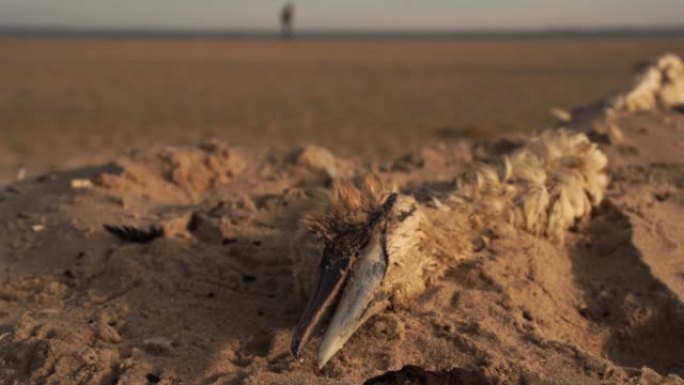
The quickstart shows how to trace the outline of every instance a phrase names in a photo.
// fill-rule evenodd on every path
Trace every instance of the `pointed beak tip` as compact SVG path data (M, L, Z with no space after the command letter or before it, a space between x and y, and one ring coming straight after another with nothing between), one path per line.
M319 356L317 359L317 366L318 370L322 370L328 362L329 361L331 357L320 356L319 354Z
M379 239L373 239L363 252L354 258L348 257L335 259L331 257L327 268L321 270L316 287L299 324L294 332L291 344L291 352L297 359L318 326L327 321L326 329L318 349L317 364L319 371L337 353L360 326L382 306L384 302L373 302L384 278L387 267L387 259ZM325 317L329 314L330 318Z
M317 363L320 371L330 360L334 356L335 356L345 343L347 339L340 339L339 336L334 336L326 335L321 342L318 352L317 357Z

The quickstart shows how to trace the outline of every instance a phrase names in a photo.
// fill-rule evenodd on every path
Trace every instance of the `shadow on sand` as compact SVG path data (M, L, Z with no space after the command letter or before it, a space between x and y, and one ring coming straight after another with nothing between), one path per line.
M632 243L633 229L628 217L608 200L600 208L586 230L586 236L572 252L574 278L583 292L586 307L579 309L580 315L589 320L597 327L608 332L603 352L613 361L624 366L637 368L647 366L663 374L673 373L684 375L684 306L666 286L653 276L648 266L643 262L640 250Z

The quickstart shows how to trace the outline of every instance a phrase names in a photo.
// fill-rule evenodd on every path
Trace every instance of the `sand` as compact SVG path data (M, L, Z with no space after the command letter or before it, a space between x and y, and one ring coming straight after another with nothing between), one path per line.
M7 186L0 194L0 379L6 384L352 384L356 383L579 384L684 384L684 226L684 114L659 111L616 116L625 140L618 144L601 144L609 159L610 186L604 204L569 233L563 247L524 233L495 239L472 257L453 265L446 276L410 305L374 316L322 370L316 369L312 346L296 361L289 352L292 330L306 304L294 292L288 251L298 218L316 190L328 188L331 178L343 178L370 171L397 182L400 188L424 200L439 198L453 190L453 178L473 160L506 153L527 135L454 138L444 143L425 146L398 158L370 159L359 156L338 156L322 147L309 145L279 148L243 147L219 141L207 141L195 146L156 145L131 152L108 163L41 175ZM104 224L162 228L164 235L147 243L124 242L103 229Z
M115 384L180 383L217 384L356 383L409 364L432 370L468 368L486 383L681 383L684 370L684 261L681 256L684 173L682 167L684 116L650 114L625 118L621 124L628 140L620 146L608 147L613 178L608 198L590 221L580 226L563 249L532 237L496 241L470 261L457 265L410 308L390 311L371 320L321 372L315 369L310 350L300 362L289 356L290 332L305 304L293 293L287 246L293 231L292 221L309 196L311 188L325 186L330 174L366 169L360 159L334 159L317 147L282 152L245 150L214 142L195 147L157 147L129 155L111 164L53 174L9 186L0 198L2 262L0 376L7 383ZM425 194L440 194L439 180L446 184L484 144L466 140L455 146L429 147L413 155L422 165L406 165L406 158L377 167L406 186L420 184ZM102 229L103 223L164 227L165 236L146 244L124 243ZM85 178L93 183L73 183Z
M106 162L132 147L144 148L156 143L191 144L214 138L249 147L292 146L311 142L331 148L340 156L359 155L364 158L386 159L467 133L529 132L551 123L549 108L578 106L610 94L630 80L635 62L667 52L684 52L684 38L667 38L458 40L303 40L299 41L220 39L22 39L0 38L0 103L0 185L13 181L25 170L26 177L34 177L52 170L63 170Z

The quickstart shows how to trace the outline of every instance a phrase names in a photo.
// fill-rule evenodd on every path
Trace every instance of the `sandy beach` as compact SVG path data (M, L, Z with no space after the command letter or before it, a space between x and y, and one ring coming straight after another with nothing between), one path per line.
M684 47L681 42L562 42L540 47L540 43L337 43L334 51L316 42L254 47L252 43L186 42L181 44L122 42L35 42L1 41L0 45L16 54L0 59L0 79L6 85L0 123L10 139L1 143L4 186L0 196L0 378L8 384L394 384L684 384L684 226L684 115L676 108L654 108L642 112L617 111L610 117L620 134L600 135L592 121L567 125L588 135L607 157L609 183L602 203L565 233L563 243L503 227L407 306L395 307L370 319L322 370L316 368L313 346L296 360L289 351L293 330L306 304L294 291L291 247L298 221L317 192L329 190L333 182L371 173L395 184L398 190L437 210L457 190L456 178L475 162L507 156L553 123L550 107L581 107L608 99L631 86L635 61ZM160 230L158 236L127 243L104 229L103 224ZM21 166L29 169L23 181L10 181ZM69 84L73 72L80 73L79 87ZM191 75L190 71L206 71L204 80ZM210 111L201 123L199 109ZM61 131L46 130L55 123Z
M599 100L629 83L636 63L669 52L684 52L683 38L468 40L330 40L294 41L119 39L4 39L0 39L0 125L4 137L0 144L0 183L14 181L23 168L28 176L108 161L132 148L143 148L156 143L195 144L214 137L235 145L254 147L291 146L307 143L328 147L340 154L376 159L399 156L426 145L452 140L460 136L535 131L551 123L548 112L551 107L571 108Z

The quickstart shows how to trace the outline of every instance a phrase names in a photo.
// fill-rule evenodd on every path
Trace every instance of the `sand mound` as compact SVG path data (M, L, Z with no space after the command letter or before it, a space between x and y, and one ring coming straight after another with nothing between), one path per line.
M196 202L202 199L209 191L227 183L245 169L245 161L239 154L235 154L226 144L212 140L197 147L180 148L160 145L144 151L135 151L128 156L118 160L116 164L121 170L115 174L101 174L97 183L111 190L123 192L127 194L135 193L139 196L153 196L168 199L173 202Z
M493 238L472 258L451 267L443 280L430 287L414 304L387 312L370 320L321 371L316 370L311 349L297 362L288 351L293 328L305 304L294 290L288 247L295 231L294 223L319 189L329 188L332 179L373 171L423 202L437 202L455 189L454 178L474 159L493 158L516 148L515 140L493 138L481 140L466 139L375 164L352 158L341 159L320 146L264 151L241 149L216 142L181 148L162 146L136 152L107 165L55 174L11 185L0 196L2 282L0 288L0 378L7 384L352 384L434 384L451 383L684 384L684 273L682 217L684 213L684 115L656 111L639 115L623 112L612 117L625 134L622 144L605 146L611 178L607 196L592 218L572 228L563 247L525 233ZM101 227L106 224L162 229L163 236L137 242L123 242Z

